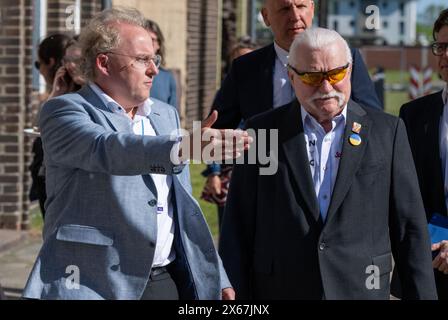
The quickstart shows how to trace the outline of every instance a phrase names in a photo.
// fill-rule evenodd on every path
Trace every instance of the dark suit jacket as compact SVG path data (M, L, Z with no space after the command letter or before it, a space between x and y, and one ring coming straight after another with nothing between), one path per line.
M439 133L440 122L443 112L443 108L442 91L420 98L403 105L400 111L400 116L403 120L406 126L410 144L414 159L425 209L428 221L433 213L439 213L443 215L447 215L447 210L445 201L443 171L440 156L440 131ZM440 299L448 299L448 276L436 270L435 273L437 288Z
M259 165L251 164L235 165L225 211L220 242L220 252L224 265L238 298L277 299L389 299L389 276L392 269L392 253L404 288L404 298L417 299L437 299L432 269L425 215L408 141L403 123L397 118L371 108L363 108L353 101L349 101L341 160L325 224L321 221L318 203L314 190L308 160L299 104L295 101L290 104L262 114L248 121L247 126L251 128L279 129L278 172L273 175L259 175ZM369 274L365 273L370 265L378 266L380 275L380 289L374 290L366 289ZM361 146L353 146L348 142L353 122L362 123Z
M213 127L218 128L236 128L239 124L241 119L246 120L256 115L273 108L273 72L275 64L276 53L273 44L267 46L242 56L234 61L230 72L224 81L214 100L212 109L215 109L219 111L218 119ZM362 105L382 109L381 103L380 103L360 53L357 49L352 49L353 63L353 69L351 78L352 86L352 99Z

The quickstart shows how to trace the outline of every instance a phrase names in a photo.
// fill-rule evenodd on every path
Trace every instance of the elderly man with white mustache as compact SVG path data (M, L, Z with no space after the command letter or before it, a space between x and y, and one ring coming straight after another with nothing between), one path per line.
M402 287L404 299L437 299L425 214L412 157L403 122L396 117L358 104L350 99L352 58L346 41L336 32L328 29L317 28L306 30L295 38L290 50L288 75L297 99L289 104L249 119L245 126L255 129L278 129L278 139L265 146L266 150L278 150L278 171L273 175L259 175L263 163L235 165L221 231L220 252L226 271L239 299L390 299L389 282L393 256ZM273 143L278 143L278 148L271 147Z

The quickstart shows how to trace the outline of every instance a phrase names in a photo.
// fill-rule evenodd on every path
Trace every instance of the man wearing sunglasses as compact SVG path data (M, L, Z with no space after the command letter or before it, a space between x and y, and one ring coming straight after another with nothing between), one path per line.
M419 180L420 186L428 221L437 213L446 217L448 204L448 74L448 9L444 9L434 23L433 32L434 42L432 46L432 51L437 60L439 74L445 86L443 90L417 99L402 106L400 112L400 116L405 122ZM439 299L448 300L448 237L441 241L435 240L432 246L434 260L433 264Z
M263 18L266 25L271 28L274 38L274 43L235 60L214 101L212 109L218 110L220 117L213 126L217 128L236 128L242 120L246 120L253 116L268 110L287 104L294 99L294 92L288 80L287 69L287 59L289 49L295 37L306 29L312 27L314 14L314 2L310 0L265 0L262 10ZM358 49L351 49L353 59L351 79L353 86L351 98L365 107L382 108L382 107Z
M247 127L255 129L278 129L278 147L273 147L274 141L264 147L268 150L278 150L278 171L273 175L259 175L262 164L235 165L224 216L220 241L220 254L238 299L390 299L389 282L393 256L402 283L404 299L437 299L432 269L425 215L405 128L400 119L377 110L362 106L350 99L351 87L352 57L347 43L336 31L319 28L305 30L295 39L290 50L288 75L297 99L289 104L262 114L248 120Z
M48 196L45 205L47 212L43 233L44 242L25 289L23 297L37 299L141 299L145 300L208 299L232 299L234 294L215 248L214 243L201 209L193 197L186 159L203 160L186 152L190 139L179 135L179 118L175 108L157 100L148 98L153 79L158 72L160 57L155 53L145 19L138 11L132 9L112 8L98 13L81 32L80 43L84 58L83 71L90 82L77 92L50 99L43 107L39 123L44 147ZM196 130L215 138L211 143L224 149L223 157L232 157L243 151L250 140L243 131L226 130L226 138L242 145L229 148L222 131L210 128L217 116L216 111ZM203 142L202 148L208 147L209 143Z

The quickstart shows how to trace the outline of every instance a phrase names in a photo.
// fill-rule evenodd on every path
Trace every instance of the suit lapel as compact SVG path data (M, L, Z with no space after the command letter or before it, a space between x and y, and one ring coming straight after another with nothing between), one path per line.
M86 84L78 93L82 96L102 113L105 117L110 126L117 132L131 132L131 124L129 120L121 115L113 113L106 107L102 101L92 89Z
M260 90L257 94L258 98L258 102L257 113L269 110L273 108L273 74L275 66L275 61L276 55L273 43L267 49L267 53L264 60L261 64L261 73L258 82L260 85Z
M283 149L286 159L298 188L303 196L303 199L316 221L318 221L320 217L319 209L314 189L307 152L306 143L301 115L300 106L296 100L292 104L293 116L285 123L291 123L298 128L297 134L295 134L284 142L282 144Z
M332 197L327 215L326 224L328 224L329 220L332 218L343 201L353 181L355 175L360 165L368 143L369 132L370 128L370 120L365 116L366 112L362 109L354 102L351 99L348 104L346 127L344 133L343 139L342 156L339 166L337 176L333 190ZM349 143L349 138L352 133L352 126L354 122L361 124L362 128L360 134L362 142L359 146L354 146Z

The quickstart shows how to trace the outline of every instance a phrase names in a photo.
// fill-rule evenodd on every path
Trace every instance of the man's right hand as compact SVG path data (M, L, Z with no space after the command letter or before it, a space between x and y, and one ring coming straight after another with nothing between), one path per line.
M250 148L250 144L253 142L253 138L249 136L247 132L242 130L224 129L215 129L211 128L218 118L218 113L215 109L202 123L201 128L195 129L188 139L183 139L180 145L179 153L179 157L182 161L191 160L195 160L200 162L211 161L216 161L228 159L232 159L240 157L242 153ZM194 141L197 141L201 144L194 149ZM200 152L196 149L200 148Z
M444 240L438 243L432 244L431 249L432 251L436 251L439 250L439 252L435 258L434 259L432 264L434 269L437 269L445 274L448 274L448 240Z

